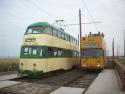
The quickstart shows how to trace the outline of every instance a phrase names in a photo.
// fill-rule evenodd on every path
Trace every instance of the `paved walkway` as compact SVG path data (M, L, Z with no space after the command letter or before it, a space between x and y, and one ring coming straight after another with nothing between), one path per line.
M9 79L17 78L18 77L16 72L13 72L9 74L8 73L2 74L0 76L0 88L6 87L9 86L20 83L20 82L13 81L9 81Z
M120 91L118 85L116 75L114 70L112 69L104 69L106 70L102 71L92 84L88 89L86 93L84 94L125 94L125 92Z
M9 86L20 83L21 82L14 81L10 81L6 80L8 81L1 81L0 84L0 88L6 87Z
M12 73L10 74L6 74L0 75L0 81L3 81L15 78L19 77L17 75L17 73Z
M68 87L61 87L51 93L49 94L81 94L85 89L84 88L80 88Z

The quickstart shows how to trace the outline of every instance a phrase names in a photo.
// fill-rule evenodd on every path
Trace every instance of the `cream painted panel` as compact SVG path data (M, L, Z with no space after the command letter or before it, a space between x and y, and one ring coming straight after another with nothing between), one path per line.
M65 69L65 70L70 69L68 67L68 65L69 61L68 63L67 58L50 58L52 59L48 59L48 68L47 66L48 71L51 71L61 69Z
M78 65L78 62L75 62L75 58L50 58L52 59L48 59L48 64L46 65L48 65L47 69L48 67L48 72L51 71L61 69L67 70L71 68L72 66L77 65Z
M60 69L68 70L69 69L73 66L76 65L80 64L78 63L76 58L50 58L48 59L20 59L20 69L23 70L35 70L40 71L47 72ZM36 65L37 66L33 66L34 62ZM21 66L21 63L23 63L23 66Z
M41 34L43 35L37 34L31 34L29 35L24 35L23 45L47 45L47 39L46 41L47 37L46 34ZM24 42L26 41L24 40L28 38L36 38L36 41L34 42Z
M24 36L23 45L46 45L56 47L68 49L77 50L78 52L78 44L76 47L76 45L61 39L54 37L51 36L46 34L33 34L29 35L26 35ZM27 38L36 38L36 42L25 42L26 37Z
M47 70L47 59L20 59L20 69L25 70L34 70L46 72ZM23 66L21 66L21 63L23 63ZM33 64L36 64L36 66L33 66Z

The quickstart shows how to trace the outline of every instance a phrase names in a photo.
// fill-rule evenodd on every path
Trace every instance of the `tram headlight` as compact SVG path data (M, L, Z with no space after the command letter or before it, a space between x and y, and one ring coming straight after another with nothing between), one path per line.
M36 66L35 62L34 64L33 62L33 66Z
M99 64L96 66L100 67L102 65Z
M23 63L21 63L21 66L23 66Z
M84 64L81 66L86 67L86 65Z

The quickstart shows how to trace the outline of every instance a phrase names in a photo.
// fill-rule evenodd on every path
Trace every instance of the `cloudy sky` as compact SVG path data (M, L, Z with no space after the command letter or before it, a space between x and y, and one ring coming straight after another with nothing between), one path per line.
M21 46L24 33L28 25L35 22L48 22L52 24L53 24L56 19L63 19L65 22L65 24L74 24L78 23L78 12L79 8L81 9L82 13L82 22L85 23L97 21L95 22L100 22L102 23L94 24L83 24L82 27L82 35L88 34L89 32L96 33L99 31L103 32L105 34L105 38L107 47L111 55L111 47L113 36L115 39L115 46L116 52L115 52L117 55L117 47L119 48L118 53L121 54L123 53L123 30L125 30L125 0L0 0L0 57L19 57L20 53L20 48ZM79 27L77 26L67 26L65 31L77 38L77 36L79 33Z

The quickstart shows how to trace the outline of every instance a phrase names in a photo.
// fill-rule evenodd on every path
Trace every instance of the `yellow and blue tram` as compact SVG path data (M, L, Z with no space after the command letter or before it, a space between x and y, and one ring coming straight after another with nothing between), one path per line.
M79 52L78 51L78 41L72 36L68 34L61 29L59 29L52 25L47 22L36 22L38 23L34 23L29 26L28 27L24 35L23 44L21 48L20 58L19 71L20 72L18 72L20 76L35 76L42 75L42 74L57 70L62 69L66 70L70 69L74 66L79 64L78 59Z
M86 69L103 69L105 66L106 62L105 45L104 36L103 32L102 35L100 32L96 34L91 34L91 31L90 34L88 36L82 37L80 41L81 41L81 68Z

